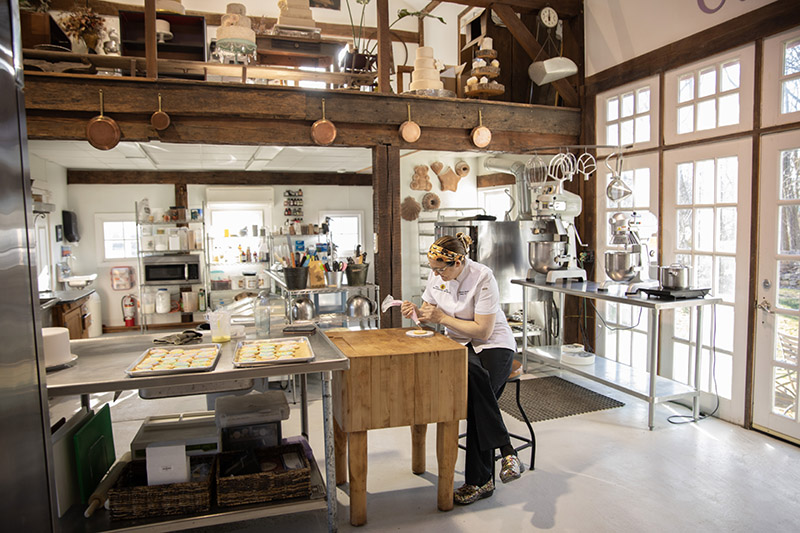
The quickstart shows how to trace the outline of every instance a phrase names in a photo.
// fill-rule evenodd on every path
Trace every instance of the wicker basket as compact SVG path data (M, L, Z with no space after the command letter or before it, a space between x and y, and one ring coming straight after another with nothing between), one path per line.
M134 461L126 465L114 487L108 491L110 514L111 520L134 519L149 517L204 512L210 509L212 481L216 463L215 456L197 456L190 458L192 470L201 464L208 464L208 475L201 481L147 486L146 461Z
M271 471L239 475L224 475L230 465L238 461L241 456L241 452L224 453L219 455L216 480L217 494L217 503L220 507L265 502L300 497L308 497L310 493L310 476L311 468L302 446L297 443L270 448L253 450L260 466L269 463L277 466ZM284 454L295 452L302 466L292 469L286 469L281 458Z

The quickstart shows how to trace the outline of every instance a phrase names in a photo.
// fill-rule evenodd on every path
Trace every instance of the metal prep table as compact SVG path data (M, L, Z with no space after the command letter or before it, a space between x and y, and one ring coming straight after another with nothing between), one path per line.
M599 284L592 282L581 282L567 281L551 284L518 279L511 282L523 286L523 328L527 327L529 294L530 289L552 293L554 298L558 298L557 305L560 314L558 340L563 340L563 320L564 298L567 295L640 307L648 310L649 319L648 360L649 372L637 370L629 366L598 356L592 365L572 365L561 362L561 343L542 346L528 346L527 335L522 335L522 346L523 360L526 371L528 358L589 378L648 402L648 426L651 431L654 427L654 416L655 404L680 399L691 398L694 421L699 419L699 399L700 393L697 377L700 371L703 313L704 307L718 303L722 299L712 297L669 300L650 298L643 294L625 295L626 285L613 285L606 291L597 291ZM686 307L697 307L694 372L694 385L690 386L658 375L658 339L659 315L662 310L674 309Z
M237 341L223 343L220 358L214 371L132 378L125 373L125 369L148 348L153 347L153 340L164 334L131 335L71 341L71 350L78 358L74 366L47 374L47 392L50 397L80 395L83 403L88 405L88 394L142 389L147 390L163 390L170 387L184 394L203 394L211 390L221 390L220 384L228 381L231 389L241 388L239 384L250 379L299 374L301 378L301 422L303 435L308 435L306 374L321 372L325 452L325 482L324 487L316 465L312 465L312 486L317 483L319 496L306 500L286 502L273 502L221 509L213 509L206 515L173 518L167 517L111 522L107 513L97 513L90 519L84 519L82 511L76 512L76 505L61 519L62 531L171 531L312 510L327 509L329 532L337 531L337 514L331 385L333 371L349 369L349 359L320 331L308 337L316 359L307 362L277 364L254 368L235 368L232 361ZM271 337L284 337L282 323L272 324ZM248 338L254 338L253 329L248 329Z

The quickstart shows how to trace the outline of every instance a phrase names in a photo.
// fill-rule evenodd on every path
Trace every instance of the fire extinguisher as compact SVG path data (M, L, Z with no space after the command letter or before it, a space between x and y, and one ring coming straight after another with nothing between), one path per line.
M124 320L124 323L126 327L134 326L136 308L137 306L137 302L136 298L131 294L129 294L122 297L122 312Z

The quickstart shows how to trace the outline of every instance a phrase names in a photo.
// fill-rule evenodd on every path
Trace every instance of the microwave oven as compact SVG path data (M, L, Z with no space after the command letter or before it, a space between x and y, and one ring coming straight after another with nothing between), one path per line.
M150 256L143 258L144 278L145 283L151 285L173 285L196 284L201 283L199 255L187 254L178 254L176 255Z

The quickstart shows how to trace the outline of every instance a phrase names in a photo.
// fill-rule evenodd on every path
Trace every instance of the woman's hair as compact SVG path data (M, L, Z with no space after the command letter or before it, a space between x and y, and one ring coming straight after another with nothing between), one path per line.
M472 243L471 238L466 234L459 232L455 236L445 235L436 240L431 246L428 252L428 257L432 260L438 260L450 263L464 259L469 250L469 247Z

